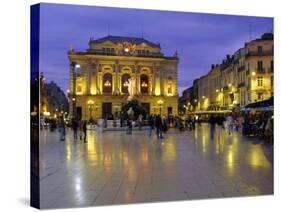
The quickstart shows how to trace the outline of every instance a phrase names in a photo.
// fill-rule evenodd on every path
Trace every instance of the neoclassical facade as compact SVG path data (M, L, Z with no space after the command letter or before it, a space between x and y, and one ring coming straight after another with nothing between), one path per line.
M135 96L145 109L148 114L177 115L178 111L177 69L179 60L177 54L170 56L165 56L161 51L160 45L149 41L143 38L124 37L116 36L108 36L98 39L90 39L89 44L89 48L84 52L77 52L72 48L68 51L68 56L70 63L70 86L69 90L70 102L70 117L76 116L84 120L92 118L96 119L112 115L118 115L121 109L122 104L126 103L129 93L128 94L129 78L133 83Z
M227 55L221 64L213 64L207 74L195 80L192 87L184 91L183 95L180 99L180 108L189 111L205 111L228 110L232 110L236 108L242 108L251 103L266 100L274 96L274 35L271 33L264 33L261 37L250 41L246 43L232 55ZM192 95L186 95L192 91Z

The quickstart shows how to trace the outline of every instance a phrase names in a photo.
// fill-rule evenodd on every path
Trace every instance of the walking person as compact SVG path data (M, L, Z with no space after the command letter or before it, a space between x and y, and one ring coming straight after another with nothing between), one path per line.
M60 141L64 141L65 139L65 123L63 117L62 116L59 118L58 125L60 136Z
M201 124L202 120L200 116L199 116L197 120L198 124L198 126L202 127L201 126Z
M229 135L231 135L231 133L233 129L233 118L231 114L229 114L226 119L226 122L228 130Z
M162 124L163 128L162 126L162 131L165 133L168 131L167 120L165 116L163 116L162 119Z
M84 139L84 143L88 142L87 141L87 121L85 121L87 120L83 121L83 127Z
M216 123L216 119L212 114L209 119L210 129L211 140L214 140L214 136Z
M162 121L160 115L157 115L155 120L155 124L157 136L158 140L159 138L162 139L163 138L162 131L162 126L163 128L162 123Z
M195 130L195 124L196 120L195 117L193 117L192 122L192 129Z
M138 127L140 131L142 127L142 123L143 115L142 114L139 114L137 121Z
M78 122L76 118L73 118L72 121L72 126L74 139L76 142L77 138L77 134L78 126Z
M132 134L132 122L128 117L127 122L127 133L125 134Z
M78 121L79 134L80 140L82 140L83 134L83 121Z
M148 118L149 132L149 137L151 137L152 132L154 129L154 119L153 115L150 115Z

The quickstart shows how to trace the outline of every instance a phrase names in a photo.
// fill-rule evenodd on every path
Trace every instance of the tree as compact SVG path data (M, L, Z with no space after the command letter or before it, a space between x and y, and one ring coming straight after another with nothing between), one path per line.
M134 111L134 115L133 119L136 120L141 113L144 117L146 114L144 113L146 113L144 108L141 105L138 100L134 99L134 100L129 101L125 104L122 106L121 111L121 115L123 119L128 119L128 115L127 112L130 108L131 106L133 110Z

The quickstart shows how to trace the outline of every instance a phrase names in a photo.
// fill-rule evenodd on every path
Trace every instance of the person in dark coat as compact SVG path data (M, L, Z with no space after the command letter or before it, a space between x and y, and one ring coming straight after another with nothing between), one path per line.
M88 142L87 141L86 138L87 140L87 121L84 121L83 123L83 127L84 139L84 143Z
M62 116L59 118L58 125L60 136L60 141L64 141L65 139L65 123L63 117Z
M211 140L215 139L214 138L215 128L216 123L216 119L212 114L209 119L210 128Z
M162 127L163 125L162 130L165 134L168 130L166 117L164 115L162 118Z
M162 120L160 116L161 115L157 115L155 120L155 124L157 136L158 140L159 138L161 139L163 138L162 131L163 126L162 124Z
M149 137L151 137L152 132L154 129L154 119L153 115L150 115L148 118L149 132Z
M73 118L72 121L72 126L74 138L74 140L77 140L77 134L78 126L78 122L76 118Z

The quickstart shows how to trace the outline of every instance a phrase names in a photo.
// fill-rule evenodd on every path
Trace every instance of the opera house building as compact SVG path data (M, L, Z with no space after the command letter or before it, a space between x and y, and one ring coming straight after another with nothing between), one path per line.
M177 115L178 111L178 92L177 87L178 79L178 65L179 59L176 52L173 56L165 56L161 51L160 43L151 42L143 38L113 36L109 35L99 39L90 39L88 49L84 52L76 52L72 47L68 52L68 57L70 64L70 82L69 93L70 117L75 117L85 120L110 117L119 115L122 105L128 101L128 88L130 82L133 82L132 87L133 87L134 95L148 114Z

